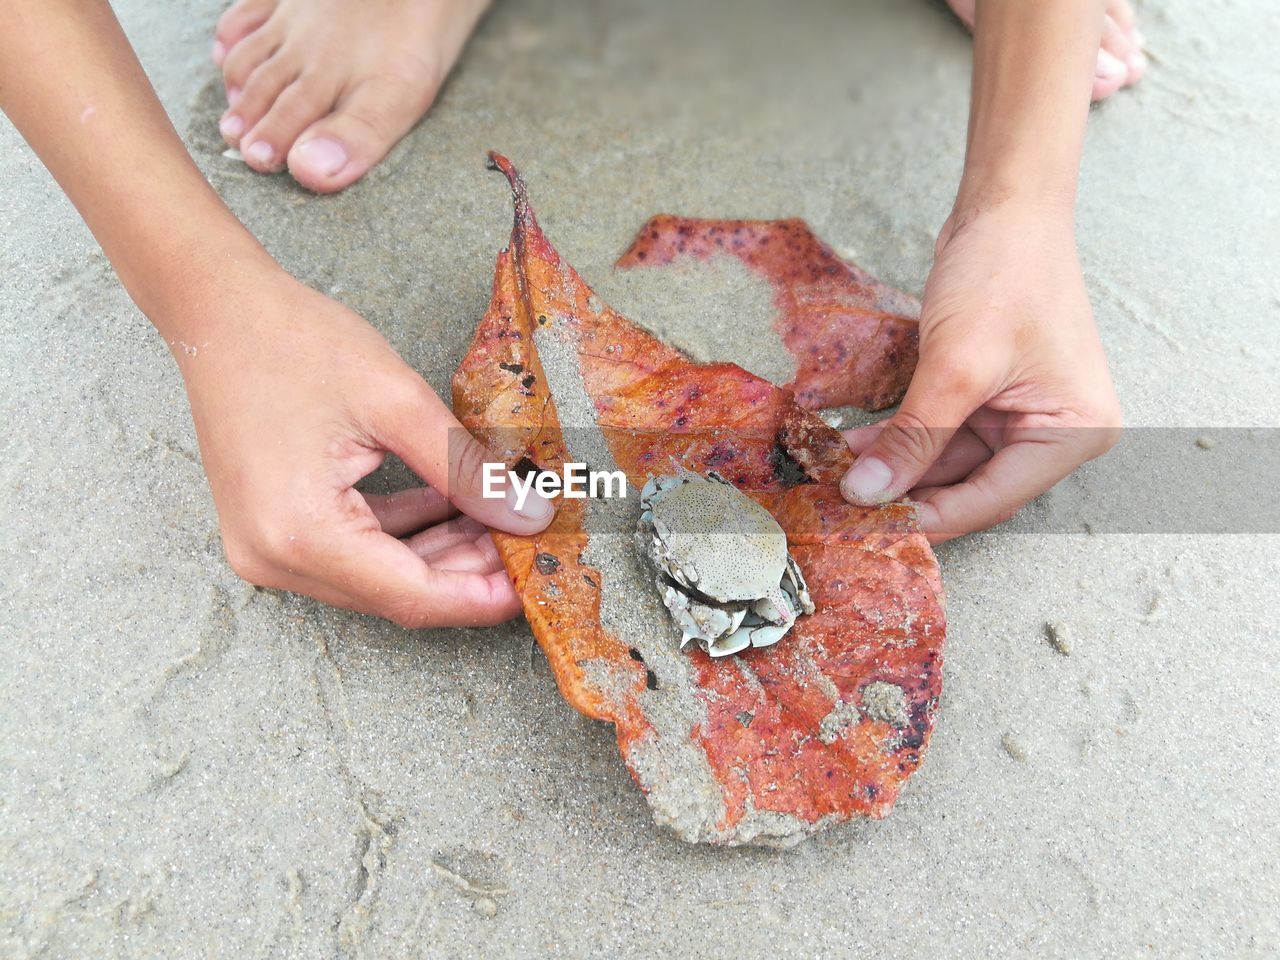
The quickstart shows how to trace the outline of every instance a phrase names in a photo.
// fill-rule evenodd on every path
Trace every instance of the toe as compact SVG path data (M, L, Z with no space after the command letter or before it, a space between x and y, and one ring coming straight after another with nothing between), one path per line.
M272 57L259 65L247 79L241 92L231 99L230 105L220 124L220 130L229 143L237 145L246 133L254 128L269 111L280 95L295 79L297 72L290 62L281 57Z
M326 85L321 78L304 75L285 87L263 116L245 135L242 141L242 152L249 166L264 172L282 169L290 149L301 133L319 118L329 113L334 104L336 89Z
M1145 72L1147 65L1147 60L1132 33L1127 31L1109 14L1104 20L1104 28L1102 38L1102 48L1124 64L1126 68L1125 86L1137 82Z
M1108 4L1107 13L1123 32L1141 45L1137 38L1137 27L1135 15L1129 0L1111 0Z
M275 31L265 27L251 32L227 52L222 64L224 82L228 89L243 90L250 76L278 50L279 40Z
M240 0L224 12L219 19L214 31L213 58L217 66L222 66L228 53L242 40L265 23L275 8L275 0Z
M1122 29L1118 22L1109 15L1105 17L1101 45L1096 64L1095 77L1092 96L1095 101L1103 99L1125 86L1136 82L1144 74L1147 63L1146 58L1131 36Z
M1098 101L1110 96L1124 86L1128 75L1128 69L1125 63L1106 50L1102 48L1098 53L1092 92L1092 100Z
M361 177L403 137L432 102L439 86L437 79L407 83L402 78L379 76L364 81L344 94L334 112L315 123L302 133L288 154L289 171L300 184L317 192L327 193L341 190Z

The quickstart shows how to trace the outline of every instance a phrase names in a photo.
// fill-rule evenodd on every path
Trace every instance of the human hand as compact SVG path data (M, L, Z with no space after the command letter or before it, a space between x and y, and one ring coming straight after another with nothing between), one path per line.
M197 322L183 321L184 337L171 343L186 381L203 460L217 507L226 554L235 572L253 583L309 595L330 604L384 617L406 627L493 624L519 613L520 603L497 555L485 525L525 535L546 527L554 513L550 502L531 491L519 514L508 501L480 496L485 449L462 429L446 406L371 326L350 310L289 278L272 265L262 277L256 268L232 290L219 290L218 305L198 310ZM394 452L431 487L404 490L385 496L363 495L352 486L380 465L387 452Z
M1118 440L1122 417L1093 320L1076 254L1070 216L1010 203L972 215L956 210L941 231L923 298L918 365L899 411L880 423L848 431L845 436L858 459L841 484L846 499L861 504L881 503L906 495L919 502L921 527L935 543L1000 523L1086 461L1105 453Z

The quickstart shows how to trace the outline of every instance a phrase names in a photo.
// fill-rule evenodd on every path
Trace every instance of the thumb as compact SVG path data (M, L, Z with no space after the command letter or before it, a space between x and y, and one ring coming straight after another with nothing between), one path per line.
M503 459L476 440L464 427L454 421L449 430L449 475L447 493L449 498L461 511L491 527L517 534L532 534L548 526L554 515L553 503L528 484L517 489Z
M527 535L543 530L554 517L554 507L549 500L530 487L521 496L508 480L504 461L478 441L462 426L436 394L424 383L411 402L396 410L382 422L382 442L420 477L447 497L460 511L490 527L516 534Z
M883 423L875 439L866 446L841 482L841 493L849 502L868 506L896 500L912 489L942 453L959 427L984 402L971 377L953 363L943 366L927 363L923 356L899 410Z

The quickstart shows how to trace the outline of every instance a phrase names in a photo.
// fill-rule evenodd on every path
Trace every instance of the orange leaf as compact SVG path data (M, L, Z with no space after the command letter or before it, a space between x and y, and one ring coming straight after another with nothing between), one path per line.
M835 483L852 458L838 435L783 391L731 364L697 365L606 307L548 242L535 221L522 181L505 157L490 155L512 184L516 217L510 247L499 254L492 302L454 379L454 405L463 423L515 467L560 471L566 460L625 471L632 485L625 500L561 499L552 527L535 537L493 536L566 701L588 716L614 723L621 753L660 821L686 839L719 843L792 843L833 821L886 814L926 749L938 704L945 623L940 572L911 506L902 502L868 510L845 503ZM817 608L776 645L721 659L678 651L679 635L634 544L638 489L650 474L674 472L673 462L694 471L716 470L768 509L784 530Z

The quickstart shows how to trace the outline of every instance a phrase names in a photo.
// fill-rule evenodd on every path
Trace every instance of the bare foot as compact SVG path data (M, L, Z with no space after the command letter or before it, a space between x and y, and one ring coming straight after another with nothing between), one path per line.
M225 140L240 150L248 166L260 172L275 172L287 167L299 184L321 193L344 189L378 163L430 107L489 0L284 0L238 0L220 17L212 57L223 71L230 106L219 124Z
M1133 10L1128 0L1109 0L1101 46L1098 55L1092 97L1096 101L1104 99L1123 87L1134 84L1144 75L1148 61L1142 51L1143 37L1137 29ZM946 0L955 15L972 30L976 0Z

